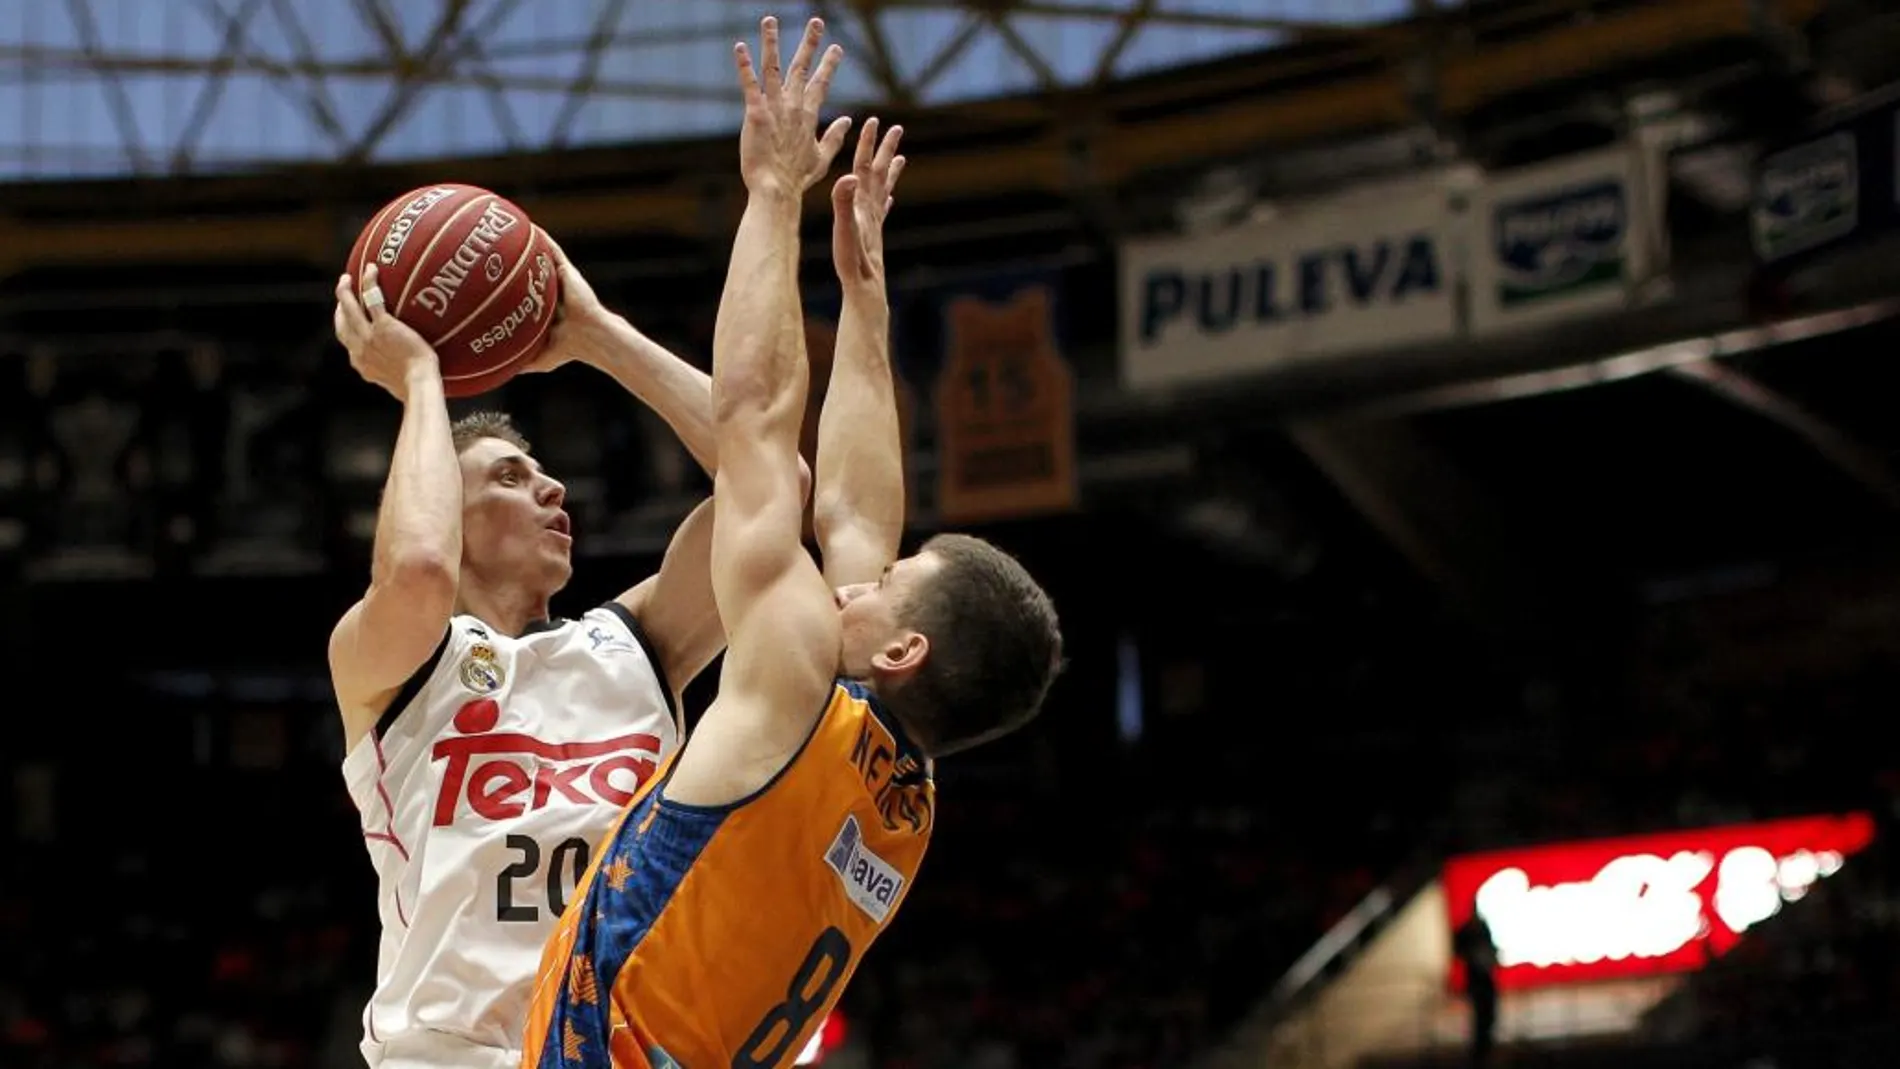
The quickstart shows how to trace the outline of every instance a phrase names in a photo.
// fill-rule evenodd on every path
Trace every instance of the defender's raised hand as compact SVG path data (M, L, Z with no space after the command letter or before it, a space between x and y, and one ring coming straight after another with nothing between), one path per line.
M893 126L879 139L879 120L872 117L862 125L853 163L853 173L840 177L833 189L834 228L833 239L834 263L842 286L869 285L882 290L885 280L882 225L894 201L892 194L905 165L905 157L896 153L904 128Z
M745 102L745 115L739 141L742 178L751 192L781 192L800 196L825 174L840 149L851 122L843 116L831 123L820 138L813 133L842 52L836 44L825 49L814 71L811 66L823 35L823 20L811 18L787 69L781 70L778 20L769 16L762 20L760 70L754 67L752 56L743 42L735 44L735 57Z

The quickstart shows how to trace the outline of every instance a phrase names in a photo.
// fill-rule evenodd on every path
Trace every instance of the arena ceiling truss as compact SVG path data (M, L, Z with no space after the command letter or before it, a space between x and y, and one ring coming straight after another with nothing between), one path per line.
M524 0L36 0L0 13L0 179L207 173L287 161L369 162L542 151L589 144L691 138L731 130L737 120L728 49L769 6L751 0L531 2ZM914 108L1102 84L1129 76L1313 38L1360 34L1441 0L807 0L777 13L788 20L820 14L853 55L833 95L841 107L883 104Z

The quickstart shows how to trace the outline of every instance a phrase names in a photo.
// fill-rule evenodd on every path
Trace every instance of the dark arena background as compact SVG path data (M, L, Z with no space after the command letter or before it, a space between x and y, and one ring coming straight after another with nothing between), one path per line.
M833 106L906 124L909 167L888 229L895 347L905 385L914 539L953 525L997 540L1043 577L1064 619L1071 663L1042 718L1020 737L942 764L940 829L916 891L800 1063L904 1069L1427 1069L1471 1060L1466 920L1481 913L1497 957L1494 1066L1851 1069L1900 1064L1900 746L1887 736L1900 685L1900 16L1872 0L988 0L838 0L778 16L823 15L849 52ZM404 189L455 180L504 192L556 236L613 308L702 367L739 203L730 48L767 10L728 1L18 0L0 6L0 662L7 682L0 779L0 1067L352 1067L376 960L375 884L345 785L323 650L336 615L360 594L398 406L355 376L331 332L331 284L368 213ZM517 379L475 404L509 408L569 490L578 577L555 607L572 615L643 577L706 482L659 420L581 367ZM818 368L834 311L827 208L808 212L805 289Z

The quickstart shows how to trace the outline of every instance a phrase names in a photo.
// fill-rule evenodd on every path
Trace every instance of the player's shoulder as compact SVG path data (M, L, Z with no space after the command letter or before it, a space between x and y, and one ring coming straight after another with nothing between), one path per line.
M639 635L641 628L636 614L617 600L609 600L586 610L580 617L581 623L611 623L616 629Z
M474 617L458 615L451 618L433 650L385 700L369 711L368 728L352 745L346 757L346 774L350 773L353 763L367 759L359 756L370 750L381 750L381 743L397 735L407 738L417 735L417 708L433 704L429 696L440 692L443 685L439 680L482 649L481 642L492 633ZM411 725L399 734L396 730L399 724ZM487 656L493 660L492 646Z
M601 648L604 637L619 645L638 647L657 671L661 663L658 652L638 615L618 600L611 600L585 611L580 618L580 632L588 636L596 649Z
M494 642L498 633L477 617L466 613L459 613L452 616L449 622L447 638L451 641L474 642Z
M506 641L505 636L498 640L498 633L478 618L468 614L457 614L451 618L434 652L403 685L379 718L376 733L380 738L405 710L416 704L433 682L446 673L459 673L465 680L471 675L471 666L493 665L499 658L498 642Z
M655 682L671 715L676 719L680 717L679 699L672 680L668 678L663 658L635 612L617 600L610 600L582 614L580 632L585 635L593 652L604 654L629 654L637 650L645 671Z
M574 617L555 616L531 622L512 640L504 636L503 641L539 644L550 640L561 641L587 635L590 629L606 628L618 635L638 635L640 631L637 618L615 600L591 607ZM470 616L458 616L452 621L476 641L489 641L495 633L477 618Z

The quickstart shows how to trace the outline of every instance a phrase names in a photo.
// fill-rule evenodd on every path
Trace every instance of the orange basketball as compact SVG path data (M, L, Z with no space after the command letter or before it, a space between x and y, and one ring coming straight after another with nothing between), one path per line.
M388 309L429 341L439 354L447 395L467 398L499 387L543 350L559 297L559 279L550 240L517 205L488 190L462 184L444 183L416 189L385 204L360 234L349 256L348 273L359 283L365 268L375 263Z

